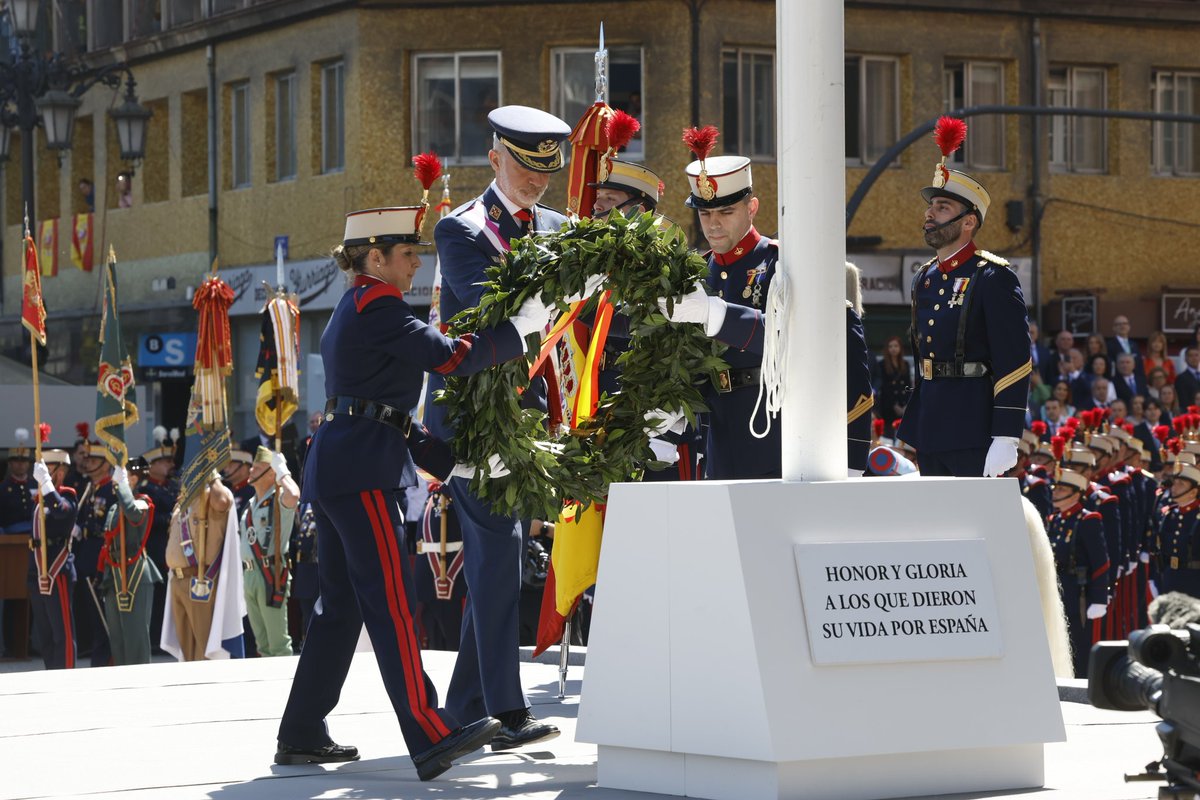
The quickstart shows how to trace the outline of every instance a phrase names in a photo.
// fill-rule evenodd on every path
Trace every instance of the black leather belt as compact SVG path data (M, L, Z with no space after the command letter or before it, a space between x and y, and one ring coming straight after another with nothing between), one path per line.
M325 416L327 421L332 420L332 414L344 414L350 416L363 417L389 425L398 429L407 437L410 431L412 419L408 414L393 407L378 402L343 396L336 396L328 399L325 406Z
M935 378L981 378L989 374L990 370L987 364L982 362L963 362L959 364L952 362L935 362L927 358L921 360L918 365L921 376L926 380L931 380Z
M759 385L761 368L746 368L744 369L730 369L717 372L716 388L719 393L727 393L737 389Z

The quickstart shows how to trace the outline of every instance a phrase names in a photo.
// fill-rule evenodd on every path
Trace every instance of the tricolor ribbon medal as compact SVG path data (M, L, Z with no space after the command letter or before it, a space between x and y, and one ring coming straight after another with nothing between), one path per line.
M967 287L970 281L970 277L961 277L956 279L953 285L951 299L948 304L950 306L962 305Z

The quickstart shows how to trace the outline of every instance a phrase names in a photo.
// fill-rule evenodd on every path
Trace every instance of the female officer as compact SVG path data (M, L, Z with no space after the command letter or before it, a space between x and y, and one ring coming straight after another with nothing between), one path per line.
M423 667L414 627L411 573L401 547L403 520L393 490L415 483L414 459L443 479L453 463L448 445L432 437L405 412L416 405L426 370L446 375L469 374L522 355L525 336L543 329L550 317L546 305L531 297L508 323L453 340L415 318L404 298L419 264L420 227L427 205L367 210L348 214L343 245L333 252L338 265L352 277L352 287L342 297L321 339L327 397L325 420L313 438L304 469L302 497L312 504L317 531L320 598L310 625L279 731L276 764L299 764L357 760L358 749L333 743L324 720L336 705L362 625L366 625L387 690L420 780L430 780L450 767L453 760L486 744L500 726L493 718L457 721L438 707L436 692Z

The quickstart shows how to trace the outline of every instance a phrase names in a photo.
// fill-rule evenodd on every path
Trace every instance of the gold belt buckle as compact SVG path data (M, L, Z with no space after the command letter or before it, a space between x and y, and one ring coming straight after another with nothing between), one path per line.
M1179 557L1172 557L1170 560L1170 568L1176 571L1179 567Z
M726 370L722 370L717 373L717 383L716 388L719 393L727 393L732 391L731 372L727 368Z
M933 380L933 362L931 358L924 358L921 365L922 375L925 380Z

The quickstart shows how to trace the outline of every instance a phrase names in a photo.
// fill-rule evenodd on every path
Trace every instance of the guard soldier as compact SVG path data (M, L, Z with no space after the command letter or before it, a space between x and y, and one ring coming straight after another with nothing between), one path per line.
M1164 507L1153 551L1158 563L1158 587L1163 592L1177 591L1200 599L1200 501L1200 470L1192 453L1182 452L1176 455L1168 467L1172 476L1170 492L1171 505Z
M981 184L964 173L946 168L945 161L965 137L965 122L943 117L935 134L944 156L936 168L932 185L920 191L927 204L923 238L938 254L918 270L911 286L911 334L918 378L898 434L920 453L922 475L999 476L1016 462L1016 447L1024 422L1032 364L1025 304L1017 277L1006 261L975 246L975 237L985 220L991 198Z
M763 310L779 256L778 242L760 235L752 223L760 204L753 190L750 159L739 156L707 157L717 135L715 126L685 132L685 140L698 158L685 168L691 189L685 204L698 212L701 227L710 246L707 289L716 294L710 297L702 285L669 306L665 299L660 300L660 307L672 322L700 323L709 335L730 346L723 356L731 367L720 374L714 391L706 399L710 408L705 450L705 477L711 479L779 478L781 471L782 446L778 424L763 439L751 435L748 426L756 405L764 341ZM847 296L847 426L848 470L858 476L866 469L873 392L870 382L870 363L858 306ZM853 265L847 265L848 284L857 284Z
M1044 475L1044 470L1031 469L1030 459L1041 443L1036 432L1027 430L1023 434L1018 446L1019 461L1008 474L1018 479L1022 493L1035 507L1043 521L1047 520L1053 510L1051 483Z
M32 526L31 553L27 575L27 583L35 635L46 669L75 668L76 649L72 595L76 578L73 554L70 545L77 512L75 491L64 484L70 464L70 457L65 450L52 449L43 451L41 461L34 465L33 476L42 498L44 520L36 520L36 501L31 512ZM46 546L45 563L40 546L44 532ZM43 562L47 565L45 579L41 578Z
M156 568L165 576L167 569L165 555L169 533L170 522L179 494L179 484L170 476L174 466L175 444L178 440L177 431L172 431L173 436L168 436L166 429L160 426L153 430L156 446L143 454L142 458L148 465L146 476L138 485L139 490L149 498L154 510L146 551ZM152 649L158 650L161 637L162 622L167 593L166 580L154 583L154 590L150 632Z
M246 607L259 654L263 656L292 656L291 640L288 634L286 603L289 579L289 572L285 559L299 501L299 490L291 476L285 457L259 445L251 474L255 495L241 518L241 555L243 560Z
M242 450L232 450L230 456L230 461L225 468L223 477L235 498L237 518L240 519L249 503L254 498L254 489L250 482L251 467L253 460L253 453Z
M89 481L79 501L75 533L78 540L73 546L77 578L75 604L81 652L86 656L90 651L90 662L93 667L108 665L111 661L111 651L99 586L97 565L104 545L105 524L109 510L117 501L116 492L112 482L112 468L106 458L107 449L99 444L89 442L87 455L83 462L84 472Z
M490 505L471 494L468 480L455 477L447 485L462 527L465 552L464 575L468 591L458 657L446 697L446 709L459 720L475 720L492 715L503 724L492 743L493 749L527 745L558 736L558 728L533 718L521 684L519 669L519 620L520 566L523 555L521 524L515 515L495 514ZM531 232L559 230L567 217L539 203L553 174L563 168L561 144L571 132L567 123L543 111L523 106L504 106L487 115L495 137L488 157L496 178L480 196L464 204L436 223L435 238L442 274L440 319L448 320L461 311L479 305L486 271L509 247L509 241ZM449 442L454 437L441 406L432 402L433 393L445 387L441 374L429 374L426 417L431 434ZM544 384L539 380L523 394L522 405L546 411Z
M70 452L71 460L71 465L64 485L69 486L76 491L77 497L81 497L89 481L86 472L85 462L90 448L90 426L88 422L82 421L75 424L77 437Z
M8 450L8 473L0 487L0 533L9 534L30 534L36 504L32 498L37 489L37 483L30 474L32 459L29 433L27 429L19 428L15 431L16 445Z
M155 510L150 498L144 494L135 494L148 467L143 459L135 459L125 468L114 469L113 479L117 500L108 510L105 527L105 545L100 555L97 568L101 576L100 584L104 595L105 614L114 663L118 665L150 663L150 628L155 584L163 583L163 575L145 551L152 526Z
M421 535L416 544L417 557L415 570L416 592L422 607L421 625L426 637L426 648L440 650L458 650L464 603L467 595L466 581L460 579L465 560L461 527L452 507L452 501L443 484L432 484L420 522Z
M1054 512L1049 518L1047 531L1054 557L1062 594L1063 605L1067 616L1076 677L1086 677L1088 657L1092 644L1099 639L1098 621L1106 614L1108 562L1100 515L1085 508L1080 499L1088 487L1087 478L1069 469L1061 469L1057 477L1053 492ZM1087 620L1094 620L1098 624L1088 625Z
M186 661L203 660L211 656L219 656L222 649L220 635L210 642L214 616L229 604L238 605L229 593L242 597L244 589L238 579L243 572L234 541L238 529L234 496L214 472L203 492L187 509L176 504L171 516L165 557L168 569L168 593L170 597L172 629L177 643L179 659Z

